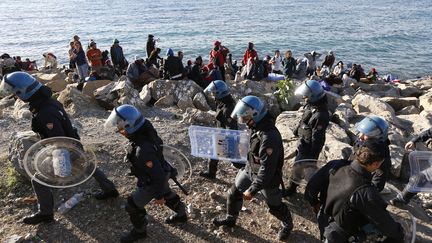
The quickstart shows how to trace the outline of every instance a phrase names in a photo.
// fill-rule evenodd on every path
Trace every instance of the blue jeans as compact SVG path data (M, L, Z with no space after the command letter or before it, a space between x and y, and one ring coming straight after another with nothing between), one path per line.
M83 81L88 75L88 64L86 63L82 65L76 65L77 71L81 81Z

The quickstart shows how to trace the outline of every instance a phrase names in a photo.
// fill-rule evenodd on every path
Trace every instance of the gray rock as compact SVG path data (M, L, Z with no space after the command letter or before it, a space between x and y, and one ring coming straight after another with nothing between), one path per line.
M188 96L183 96L177 101L177 105L181 110L185 111L188 108L195 108L192 98Z
M39 136L32 131L26 131L22 132L13 133L10 137L10 141L8 151L8 159L15 170L21 175L25 177L29 178L25 171L23 164L24 155L29 148L35 143L40 140Z
M348 129L350 125L350 121L356 114L351 104L347 102L348 103L342 103L336 107L336 109L333 116L335 118L335 122L340 126L345 129Z
M183 114L183 119L179 122L183 123L203 125L210 126L214 125L216 120L215 119L214 114L213 116L210 112L206 112L193 108L187 108L185 112Z
M379 100L386 102L396 111L398 111L408 106L412 106L419 107L419 101L417 98L413 97L405 97L401 98L391 97L384 97Z
M157 100L154 105L156 107L160 107L160 108L173 106L175 104L174 100L174 96L172 95L162 96L159 100Z
M12 116L17 120L24 119L31 119L32 115L29 109L29 104L19 99L18 98L15 102Z
M425 117L421 115L417 114L414 114L410 115L401 115L397 116L400 122L398 122L399 127L406 133L403 135L409 136L410 139L415 136L422 132L422 131L431 127L432 125L432 118L430 117Z
M331 122L330 121L329 125L326 130L326 139L330 137L333 137L334 139L347 144L351 143L351 139L350 138L347 134L344 129L335 123Z
M293 158L295 155L295 149L296 151L298 137L295 137L293 132L296 127L300 121L302 113L295 111L283 111L276 119L276 126L281 134L283 142L284 148L284 155L286 160Z
M14 105L15 101L16 100L12 97L8 96L9 97L4 97L4 98L0 100L0 109L3 109L11 106Z
M77 116L88 113L90 111L100 110L95 101L88 96L83 94L72 85L68 85L64 90L59 93L58 101L62 103L65 109L69 115L73 116Z
M370 95L362 92L357 94L356 95L352 101L353 107L354 109L357 113L366 112L372 113L376 115L384 117L387 121L393 121L395 117L395 112L393 108L388 104L387 103L380 100L380 99Z
M194 96L193 101L193 105L198 109L203 111L207 111L210 110L210 107L208 103L207 104L206 96L202 93L198 93Z
M140 93L139 94L140 98L142 99L145 104L149 104L148 103L151 99L152 98L151 93L151 91L148 85L145 85L142 89Z
M93 92L93 95L97 102L99 106L103 107L104 109L111 110L115 107L116 103L116 99L118 99L119 98L117 92L115 92L111 93L111 90L115 87L117 83L113 82L112 82L107 85L104 86L97 89Z
M85 82L83 88L82 93L91 97L94 98L95 92L94 94L95 90L110 84L114 82L110 80L94 80L96 81Z
M431 112L432 112L432 91L429 91L429 92L419 97L420 103L421 108L426 111Z
M391 169L391 173L397 178L399 178L401 173L401 170L404 158L405 149L402 147L400 147L392 144L389 146L390 150L391 162L392 166Z
M20 243L25 241L23 240L25 240L23 236L20 236L16 234L15 234L11 236L4 241L6 243Z
M415 86L421 90L425 90L426 91L432 89L432 77L430 77L425 79L419 80L417 80L410 83L414 86Z
M116 85L111 92L112 93L116 93L116 94L119 98L116 105L118 105L129 104L134 106L138 109L142 111L146 109L146 104L140 97L139 91L133 87L133 86L130 82L126 81L118 81Z
M418 114L420 113L420 109L413 105L411 105L406 107L405 107L400 110L397 113L396 111L396 115L405 115Z
M421 94L422 96L423 91L417 87L412 85L403 83L399 83L397 86L400 90L400 92L401 96L406 97L419 97Z
M328 110L332 113L334 113L336 109L343 101L341 96L335 93L331 92L326 92L327 100L328 104Z

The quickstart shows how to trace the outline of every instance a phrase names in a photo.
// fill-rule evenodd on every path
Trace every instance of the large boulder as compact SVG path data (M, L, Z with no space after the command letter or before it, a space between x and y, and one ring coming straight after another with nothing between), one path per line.
M65 109L69 115L73 116L77 116L81 115L86 114L91 111L99 110L95 102L89 96L85 95L74 87L74 85L69 85L59 94L58 101L62 103Z
M188 108L195 108L192 98L188 96L183 96L179 98L177 102L177 107L184 111Z
M413 105L412 105L405 107L395 113L398 115L404 115L419 114L421 112L419 108Z
M422 96L423 91L417 87L412 85L403 83L399 83L397 86L400 90L400 92L401 96L406 97L419 97L421 94Z
M414 114L410 115L398 115L397 117L398 123L397 123L407 137L412 138L412 137L417 135L422 131L431 127L432 125L432 118L429 116L423 116L419 114Z
M418 80L417 80L410 82L412 85L417 87L421 90L427 91L432 89L432 76L429 77L424 79Z
M111 92L111 93L115 93L115 96L119 97L119 98L116 103L116 107L118 105L129 104L135 106L137 109L142 110L146 109L146 103L140 98L139 91L133 87L133 86L130 82L126 81L121 81L119 80L116 85Z
M193 99L193 105L198 109L203 111L207 111L210 110L210 107L208 103L207 102L206 96L202 93L200 92L195 95Z
M237 82L232 84L231 87L232 91L236 93L240 96L243 97L252 93L264 94L267 93L273 93L276 89L276 82L261 82L249 80L242 80L244 81Z
M429 91L429 92L419 97L420 103L421 108L426 111L431 112L432 112L432 91Z
M276 119L276 126L281 134L283 142L284 148L284 156L286 160L288 160L294 157L297 145L298 137L294 137L294 129L296 128L300 121L302 114L301 112L293 111L283 111Z
M391 144L389 147L390 151L391 162L392 166L391 169L391 173L397 178L399 178L401 174L401 172L402 164L406 162L402 161L407 158L404 156L405 152L405 149L396 145Z
M0 100L0 109L3 109L14 105L15 101L15 100L12 96L8 96L3 98Z
M331 137L336 140L347 144L351 143L351 140L344 129L335 123L331 122L330 121L329 125L326 130L326 139Z
M8 159L15 170L21 175L29 178L24 168L23 163L24 156L27 150L40 139L38 135L32 131L25 131L21 132L17 132L12 134L9 139L9 144Z
M390 121L394 120L395 114L395 112L393 108L388 104L373 96L363 93L358 93L354 98L352 101L353 106L354 110L358 113L365 112L372 113L376 115L384 117L386 120Z
M334 113L334 121L340 126L345 129L348 129L350 126L351 119L356 115L356 113L350 103L346 102L347 103L342 103L336 107L336 109Z
M343 101L341 96L335 93L331 92L326 92L327 102L328 102L327 107L328 105L328 110L332 113L333 113L337 110L336 109Z
M35 73L33 76L40 82L44 84L45 84L56 81L62 80L64 81L67 77L64 73L60 72L47 73L43 73L39 72L40 73Z
M28 103L25 102L19 99L18 98L15 102L12 116L17 120L26 119L31 119L32 115L32 113L30 112Z
M419 101L417 98L413 97L405 97L401 98L391 97L384 97L380 99L380 100L385 102L389 104L396 112L406 107L411 106L419 107Z
M326 140L320 155L319 160L326 163L332 160L347 159L349 158L353 151L352 146L346 143L340 141L331 136L327 136Z
M142 99L145 104L148 104L152 98L151 93L151 91L148 85L145 85L142 89L140 93L139 94L140 99Z
M65 79L59 79L57 80L51 81L45 84L48 87L55 93L60 92L65 89L68 84Z
M104 108L104 109L111 110L115 107L115 102L117 98L118 100L118 94L116 93L111 93L111 91L116 85L115 81L97 89L93 92L93 96L96 100L99 105L100 106Z
M96 81L85 82L82 91L82 93L91 97L94 98L94 91L109 84L113 82L114 81L108 80L94 80Z
M206 112L193 108L187 108L185 112L183 114L183 119L179 122L184 123L200 125L209 126L213 126L216 122L214 114L210 112Z
M175 103L175 99L173 95L166 95L157 100L154 105L155 107L159 107L160 108L173 106Z

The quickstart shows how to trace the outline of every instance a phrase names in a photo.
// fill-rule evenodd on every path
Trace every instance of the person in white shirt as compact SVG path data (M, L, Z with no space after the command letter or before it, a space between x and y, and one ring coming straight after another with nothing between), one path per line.
M270 63L272 67L272 71L273 73L282 74L282 69L281 71L282 63L282 57L280 55L280 51L278 50L275 51L275 55L272 59L271 57Z

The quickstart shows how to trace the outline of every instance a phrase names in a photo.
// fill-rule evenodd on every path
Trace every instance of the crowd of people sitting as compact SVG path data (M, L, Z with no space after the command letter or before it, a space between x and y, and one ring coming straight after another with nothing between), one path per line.
M87 81L102 79L114 80L115 76L126 75L127 79L138 88L143 86L152 80L160 78L175 80L188 79L192 80L205 89L211 81L218 80L233 79L237 81L245 79L249 79L257 81L265 79L274 81L286 78L299 79L309 78L319 81L325 90L330 90L333 85L338 84L344 86L356 86L357 82L372 83L380 78L376 69L372 68L367 74L361 65L339 61L334 65L336 58L334 51L329 51L324 55L315 51L305 53L299 58L295 59L291 50L285 51L282 57L280 50L275 50L274 56L266 55L261 60L253 43L249 42L239 66L233 58L229 49L218 40L214 41L213 46L209 53L208 62L205 62L202 56L196 57L194 61L188 59L185 66L183 60L183 52L178 50L176 54L170 47L166 52L166 57L161 57L161 50L157 45L158 39L149 34L146 47L147 57L136 56L132 62L128 62L119 41L115 38L109 50L101 51L94 40L90 40L84 49L79 38L76 34L70 42L69 55L69 72L73 71L77 74L74 79L80 83ZM30 71L37 70L36 61L31 61L27 58L24 63L19 56L11 58L8 54L3 54L0 59L3 75L18 70ZM57 68L57 58L53 53L47 52L42 54L45 60L44 68ZM386 81L397 81L397 77L389 75Z

